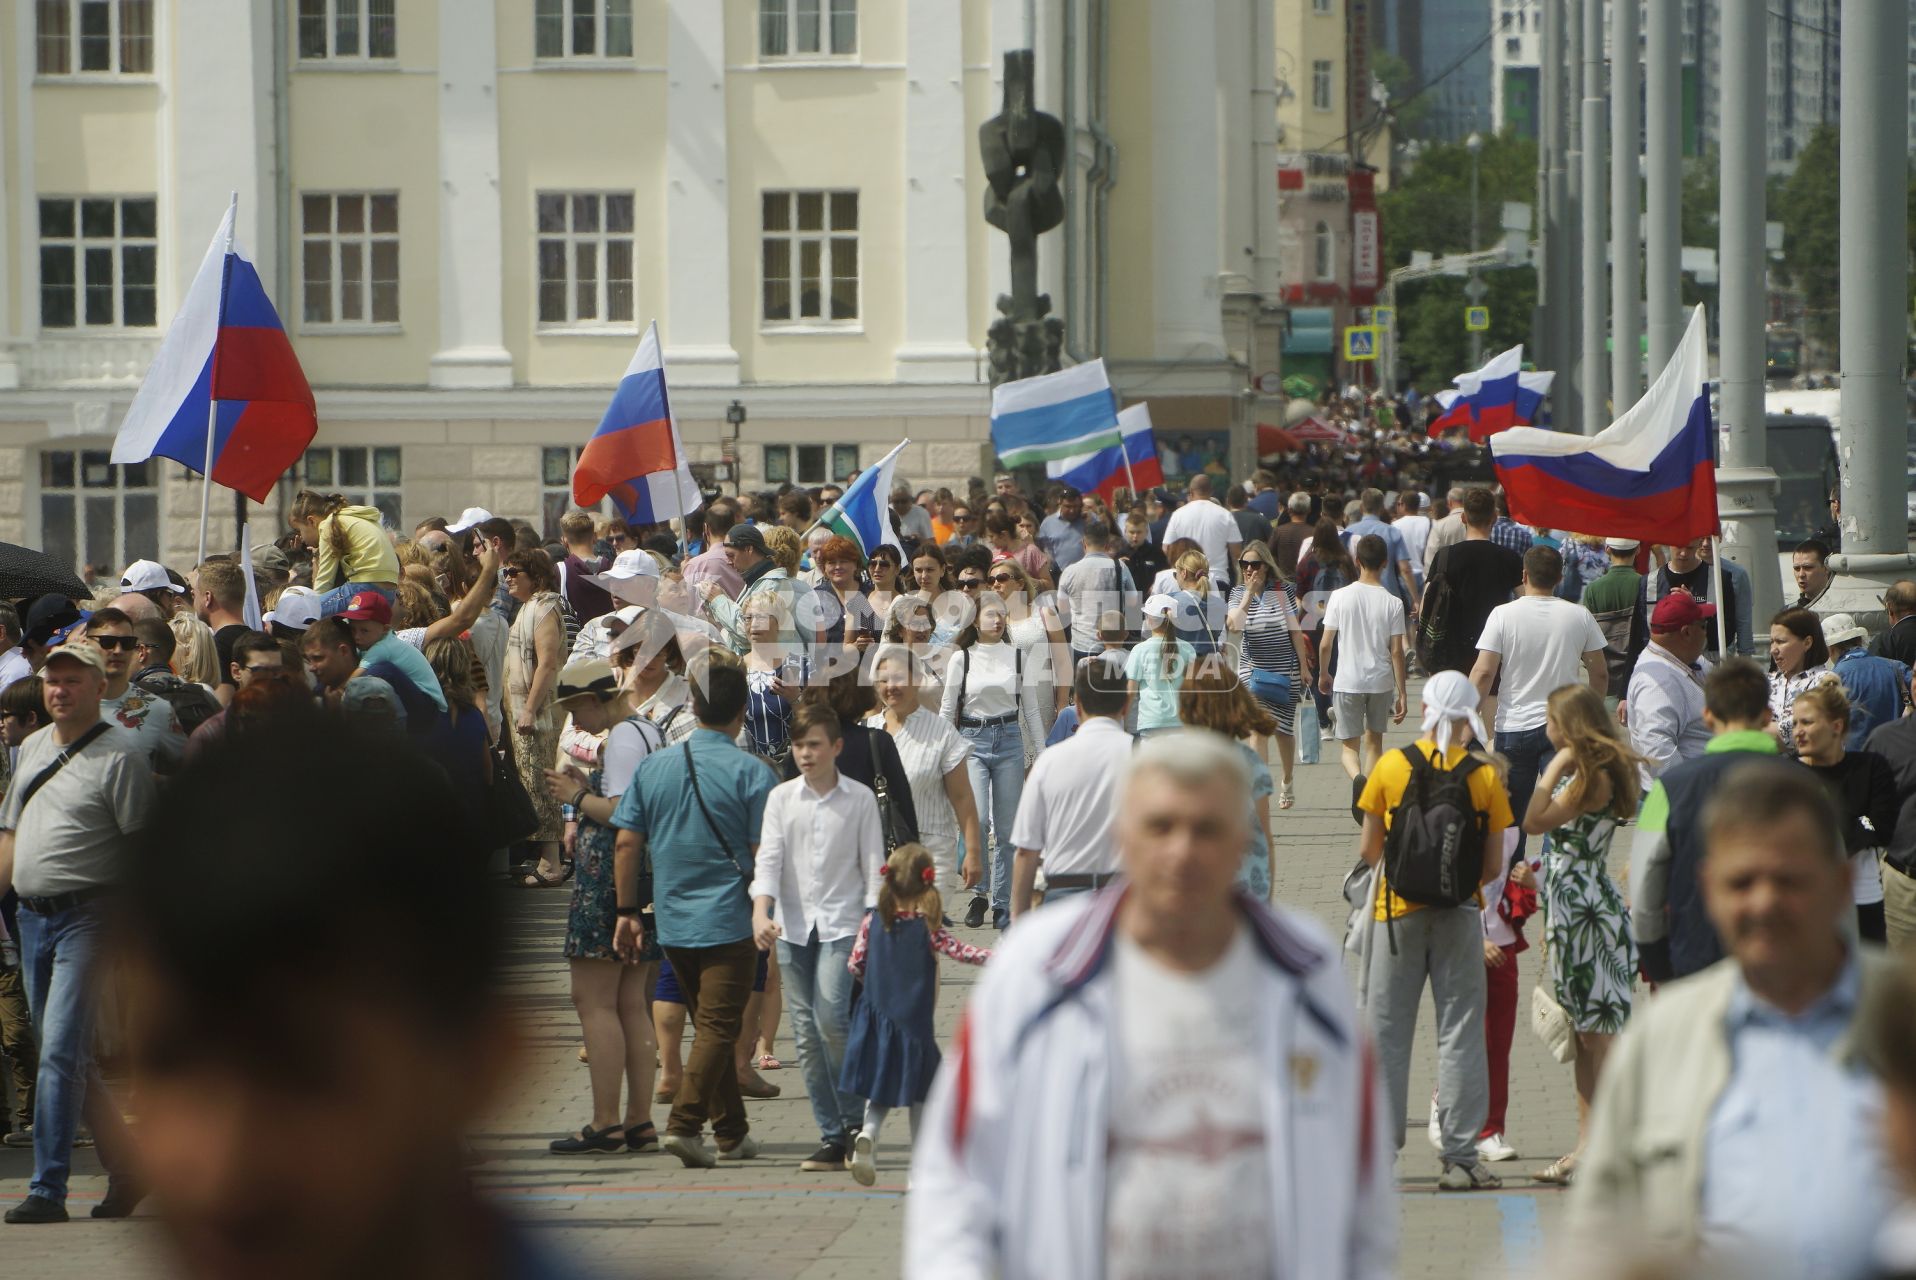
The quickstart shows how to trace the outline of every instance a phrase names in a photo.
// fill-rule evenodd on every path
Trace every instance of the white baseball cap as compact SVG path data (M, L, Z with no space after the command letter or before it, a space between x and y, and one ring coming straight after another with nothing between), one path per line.
M610 591L614 583L627 582L640 577L660 578L660 571L656 559L646 550L634 549L619 553L609 568L601 573L582 575L585 580Z
M273 609L263 615L263 621L270 626L276 623L289 629L303 631L311 627L321 617L320 596L309 588L294 586L283 591Z
M1619 551L1636 551L1641 543L1636 539L1612 537L1604 539L1604 545L1608 550Z
M1176 601L1168 594L1155 594L1148 598L1143 607L1144 617L1162 619L1169 618L1175 613Z
M493 518L492 514L482 507L468 507L462 512L457 522L447 525L447 532L454 535L462 534Z
M140 592L163 589L175 593L185 593L186 588L173 582L164 566L152 560L140 559L127 566L119 585L123 591Z

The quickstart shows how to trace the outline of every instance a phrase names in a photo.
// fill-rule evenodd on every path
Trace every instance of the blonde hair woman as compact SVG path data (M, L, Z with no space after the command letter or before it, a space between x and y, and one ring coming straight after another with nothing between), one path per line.
M214 634L208 625L188 612L173 616L167 623L177 640L173 664L175 671L182 679L205 686L212 691L219 685L219 671Z
M759 525L758 528L766 544L768 552L775 565L786 573L788 577L795 576L799 570L802 548L798 533L782 525Z

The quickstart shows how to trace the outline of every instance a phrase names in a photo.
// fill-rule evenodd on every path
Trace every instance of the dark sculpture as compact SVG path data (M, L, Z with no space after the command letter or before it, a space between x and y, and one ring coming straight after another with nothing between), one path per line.
M1059 370L1064 328L1062 319L1050 315L1051 298L1038 292L1037 238L1062 223L1065 207L1060 181L1065 154L1065 133L1057 118L1035 110L1033 52L1016 49L1005 54L1004 110L980 126L981 156L989 183L985 211L986 222L1004 232L1010 243L1012 291L996 300L1001 315L987 330L992 385Z

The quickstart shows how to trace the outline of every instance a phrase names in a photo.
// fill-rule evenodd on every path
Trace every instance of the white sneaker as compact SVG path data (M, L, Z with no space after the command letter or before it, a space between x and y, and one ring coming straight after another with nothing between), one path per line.
M1437 1186L1440 1191L1464 1192L1478 1190L1496 1190L1502 1187L1501 1179L1482 1168L1481 1164L1462 1165L1445 1162Z
M874 1145L869 1135L861 1132L853 1140L849 1168L854 1179L861 1185L869 1187L875 1185L876 1171Z
M1432 1148L1441 1152L1444 1146L1440 1123L1439 1107L1435 1090L1432 1091L1431 1106L1427 1128L1427 1137Z
M1490 1162L1499 1162L1508 1161L1519 1157L1518 1151L1507 1143L1504 1133L1497 1133L1478 1141L1477 1150L1481 1159Z

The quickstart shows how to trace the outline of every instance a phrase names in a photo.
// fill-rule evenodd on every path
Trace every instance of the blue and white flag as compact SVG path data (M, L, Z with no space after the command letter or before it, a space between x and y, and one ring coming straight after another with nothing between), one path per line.
M897 456L908 443L908 439L902 441L877 464L862 471L837 501L820 516L818 523L853 541L867 559L878 546L890 546L903 552L888 503Z
M997 455L1005 467L1047 462L1092 453L1121 443L1115 400L1102 358L1061 371L1001 384L993 390L991 432Z

